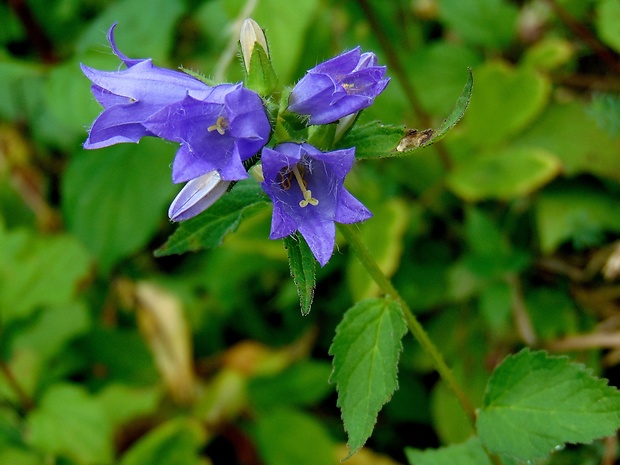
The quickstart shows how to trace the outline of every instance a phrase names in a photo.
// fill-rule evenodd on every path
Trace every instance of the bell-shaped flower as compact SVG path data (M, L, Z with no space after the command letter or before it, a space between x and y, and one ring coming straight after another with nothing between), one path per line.
M386 66L377 66L377 56L373 53L365 53L361 54L360 47L351 50L318 65L311 69L307 73L294 87L289 98L289 111L310 116L309 122L314 125L331 123L343 117L357 112L371 105L376 97L386 88L390 79L385 77Z
M103 106L104 110L95 121L89 131L89 135L83 147L87 149L94 149L109 146L117 143L130 142L137 143L141 137L154 135L143 124L146 119L166 106L182 100L188 95L199 99L210 91L210 87L199 80L184 73L154 66L151 59L129 59L117 48L114 38L115 23L108 31L108 40L114 53L128 68L120 71L100 71L81 64L82 71L92 82L91 90L98 102Z
M179 142L181 146L174 159L172 176L175 183L184 182L196 178L212 171L217 171L222 180L231 181L249 177L242 162L252 157L267 143L271 131L271 127L264 108L262 99L255 93L239 84L221 84L210 89L198 99L190 94L183 99L166 106L143 122L144 127L152 133L162 138Z
M262 170L265 181L260 184L273 202L273 211L270 238L277 239L285 237L297 230L303 236L317 260L323 266L330 260L335 244L335 222L344 223L357 223L373 216L368 209L349 193L342 183L352 167L355 159L355 148L327 152L322 152L308 144L283 143L272 149L264 148L262 152Z
M173 221L183 221L191 218L206 210L225 194L230 184L230 181L222 181L217 171L212 171L189 181L183 188L175 198L171 204L168 212L169 218Z

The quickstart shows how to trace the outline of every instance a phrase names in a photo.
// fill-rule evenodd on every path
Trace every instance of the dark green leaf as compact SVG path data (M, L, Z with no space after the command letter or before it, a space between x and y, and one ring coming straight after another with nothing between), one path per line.
M375 298L359 302L347 311L337 328L335 338L328 352L334 357L333 362L334 370L329 382L336 382L338 394L338 406L340 407L345 429L348 433L350 456L362 447L372 432L380 409L389 399L398 387L397 375L398 361L402 346L401 340L407 329L400 305L395 301L388 298Z
M215 247L220 244L225 235L236 230L243 219L249 218L266 208L269 204L267 198L256 182L252 180L248 180L235 185L231 191L226 194L207 210L196 217L182 223L165 244L156 250L155 256L164 256Z
M250 64L250 71L246 78L245 83L246 87L256 92L262 96L268 96L274 91L278 83L278 79L272 65L271 61L266 52L260 44L256 42L253 49Z
M545 457L555 449L563 447L567 443L588 443L597 438L613 434L620 428L620 392L615 388L607 385L606 380L596 378L584 365L569 362L567 357L550 356L543 351L533 352L523 350L517 354L508 357L496 368L489 381L483 407L478 415L477 426L481 443L491 452L506 455L520 460L527 461Z
M175 188L170 179L169 165L173 157L173 147L147 137L138 144L123 144L94 151L80 151L71 161L63 180L62 188L63 211L67 220L68 227L98 258L100 266L105 273L121 259L143 247L150 239L158 225L166 221L165 210L167 204L172 199Z
M316 284L316 260L305 240L301 234L297 233L284 239L284 243L288 253L290 272L295 283L300 300L301 312L304 316L310 312Z

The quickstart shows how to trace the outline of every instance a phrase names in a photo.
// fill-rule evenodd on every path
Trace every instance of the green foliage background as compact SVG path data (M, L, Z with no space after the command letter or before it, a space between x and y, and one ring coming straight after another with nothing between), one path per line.
M377 54L393 79L389 87L361 117L361 124L376 121L420 129L437 128L450 112L472 68L476 84L468 113L445 139L408 157L381 159L375 154L357 164L347 186L376 216L359 228L374 257L421 319L476 406L484 409L483 422L504 414L493 389L512 387L497 371L484 395L491 372L501 360L525 346L568 355L617 387L620 383L620 333L618 280L620 263L620 0L296 0L151 0L33 0L0 2L0 465L35 465L336 464L349 454L336 398L328 352L345 311L358 300L379 295L342 238L331 262L319 271L312 312L303 317L282 241L269 241L270 208L255 204L239 215L237 232L225 236L221 247L184 255L153 256L178 226L169 223L165 210L179 188L170 182L170 167L176 146L154 139L87 152L81 148L88 126L101 111L78 64L112 70L120 68L105 39L105 32L114 21L118 46L129 57L152 57L158 66L198 70L214 79L235 82L243 79L236 46L239 21L250 14L266 30L274 66L282 85L293 84L310 67L356 45ZM457 403L411 336L404 336L398 375L399 389L380 414L371 439L348 463L489 464ZM584 464L613 463L618 448L612 438L560 451L539 463ZM443 457L418 451L454 444ZM210 239L217 244L226 231L213 227ZM201 221L210 228L217 205ZM599 433L586 431L587 441Z

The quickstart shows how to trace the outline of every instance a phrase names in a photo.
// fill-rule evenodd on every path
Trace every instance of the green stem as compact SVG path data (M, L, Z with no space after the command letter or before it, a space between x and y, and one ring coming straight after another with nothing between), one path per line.
M412 334L431 357L437 371L456 396L473 427L475 427L476 415L475 411L464 392L458 383L452 371L447 365L441 354L409 307L389 280L381 270L361 239L355 226L347 224L338 224L339 229L370 276L383 292L399 302L409 329Z

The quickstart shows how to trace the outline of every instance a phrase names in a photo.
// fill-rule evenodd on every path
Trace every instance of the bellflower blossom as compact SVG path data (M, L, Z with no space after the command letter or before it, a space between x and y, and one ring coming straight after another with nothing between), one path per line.
M89 135L83 147L87 149L95 149L125 142L138 142L141 137L154 135L142 125L149 117L166 106L184 99L187 95L198 98L209 92L209 87L201 81L181 72L160 68L153 65L151 59L129 59L117 48L114 38L115 23L108 31L108 40L115 55L128 67L124 70L115 72L101 71L81 64L82 71L93 83L91 91L104 110L96 119L89 131Z
M181 146L175 157L173 165L173 181L177 183L191 180L215 170L219 172L221 179L227 181L239 180L249 177L242 162L252 157L267 143L271 129L261 98L255 93L239 84L222 84L211 88L198 99L190 94L183 99L166 106L142 123L147 130L162 138L179 142Z
M322 152L309 144L283 143L272 149L264 148L262 152L262 168L264 180L260 185L273 201L273 213L271 226L270 239L277 239L285 237L298 230L305 239L318 262L323 266L330 260L335 244L335 222L344 223L353 223L365 220L372 216L369 210L347 191L343 184L346 176L353 166L355 155L355 148L327 152Z
M294 86L289 98L289 111L310 116L309 122L314 125L331 123L343 117L357 112L371 105L376 97L386 88L390 79L385 77L386 66L377 66L377 58L375 54L370 52L361 54L360 47L356 48L324 62L309 70L305 76Z

